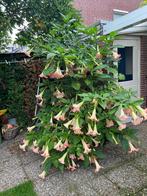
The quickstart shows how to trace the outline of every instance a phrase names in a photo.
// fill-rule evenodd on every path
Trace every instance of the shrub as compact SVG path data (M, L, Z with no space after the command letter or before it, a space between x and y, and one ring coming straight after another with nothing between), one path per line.
M41 108L37 118L37 123L33 126L28 128L28 133L24 142L20 147L24 151L28 145L36 153L40 154L45 158L43 162L43 173L39 176L44 178L52 166L62 170L66 168L72 171L76 169L79 165L79 160L86 167L93 163L96 165L96 173L101 167L98 162L98 159L102 158L104 153L100 150L107 140L117 145L120 144L129 152L138 151L132 144L136 139L134 134L134 130L126 126L126 120L130 117L134 125L140 124L142 121L147 119L147 115L146 110L141 109L139 105L143 102L134 95L131 91L126 90L118 84L118 80L117 63L120 57L113 46L113 42L117 34L113 33L107 36L97 36L97 27L85 27L76 19L71 15L63 16L64 20L64 25L54 24L44 44L38 42L37 51L41 56L47 56L47 62L41 75L42 81L40 94L36 97Z

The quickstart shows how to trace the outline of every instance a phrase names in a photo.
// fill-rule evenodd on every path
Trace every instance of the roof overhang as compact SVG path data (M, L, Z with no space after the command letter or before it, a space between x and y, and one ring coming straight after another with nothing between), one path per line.
M106 35L114 31L116 31L120 34L147 34L147 6L144 6L121 17L113 21L108 22L104 25L103 26L103 34Z

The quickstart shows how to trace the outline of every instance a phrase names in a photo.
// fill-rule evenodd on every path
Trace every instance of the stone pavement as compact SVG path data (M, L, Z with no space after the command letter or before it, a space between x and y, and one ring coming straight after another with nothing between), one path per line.
M35 154L31 152L23 152L19 149L18 144L22 137L20 134L15 140L6 142L0 145L0 191L2 191L15 186L21 183L30 179L34 182L35 189L38 195L39 196L109 196L121 196L126 195L147 196L147 123L145 123L138 127L138 132L137 132L140 142L140 153L130 154L126 153L118 146L108 145L105 147L106 159L101 161L101 165L105 168L97 174L94 173L94 168L92 167L85 169L80 169L74 172L70 172L66 171L62 173L53 169L50 173L48 177L44 180L39 179L38 175L41 171L41 167L40 167L42 160L40 156Z

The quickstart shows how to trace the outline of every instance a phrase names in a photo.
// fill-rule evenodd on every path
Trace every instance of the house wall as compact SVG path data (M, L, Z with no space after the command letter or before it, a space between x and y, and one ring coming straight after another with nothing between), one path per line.
M81 10L81 13L83 17L85 24L89 25L94 23L99 20L103 19L104 20L112 20L113 18L113 9L117 9L126 11L130 11L129 12L138 8L142 0L74 0L74 6L79 10Z
M141 84L140 82L141 88L140 86L141 92L141 97L143 97L145 101L144 106L147 106L147 36L142 36L141 39Z

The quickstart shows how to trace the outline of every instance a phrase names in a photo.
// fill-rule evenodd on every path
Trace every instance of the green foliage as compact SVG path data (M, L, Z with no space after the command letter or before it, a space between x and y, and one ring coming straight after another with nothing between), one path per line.
M124 149L132 151L138 150L133 147L132 143L135 139L134 132L126 126L126 121L129 117L134 125L140 124L143 120L147 119L147 115L145 111L138 106L143 102L139 99L130 91L126 90L118 84L117 62L119 61L119 55L114 51L113 42L116 37L116 33L112 33L107 36L98 36L96 27L85 27L75 16L71 14L66 16L63 15L64 24L54 23L48 35L44 40L38 39L34 44L35 54L47 58L47 62L41 75L42 79L40 94L37 98L43 104L41 109L37 116L38 120L35 126L28 128L29 132L23 145L19 146L24 150L27 145L31 146L34 152L39 153L46 159L43 161L44 172L39 176L43 178L51 167L55 167L61 170L67 168L73 171L78 167L78 161L81 160L84 168L95 162L97 173L100 168L97 160L104 157L103 152L99 150L104 146L105 142L109 141L117 145L122 145Z
M0 108L7 108L9 116L17 119L18 124L23 127L27 125L28 118L27 115L24 110L24 85L25 71L21 64L1 64L0 75L1 80L0 83L0 90L1 94L0 99Z
M32 43L33 39L39 36L45 37L51 27L53 22L57 22L63 23L62 16L61 18L61 13L64 14L75 12L76 12L72 7L71 4L72 0L44 0L40 1L36 0L2 0L0 3L0 20L1 18L0 30L3 34L0 33L0 38L6 38L7 32L12 32L13 28L15 28L21 29L18 35L18 43L20 43L20 45L28 45L28 44ZM25 25L25 28L19 28L22 26L20 25ZM78 13L77 12L77 17L78 17Z
M33 183L31 181L27 181L29 182L26 182L15 187L3 192L0 192L0 196L21 196L19 195L24 196L37 196L36 192L35 194Z

